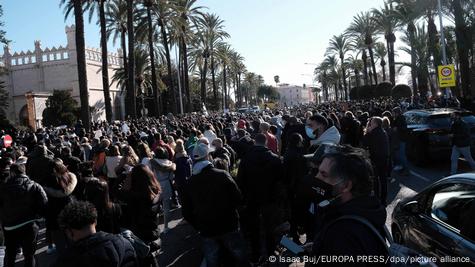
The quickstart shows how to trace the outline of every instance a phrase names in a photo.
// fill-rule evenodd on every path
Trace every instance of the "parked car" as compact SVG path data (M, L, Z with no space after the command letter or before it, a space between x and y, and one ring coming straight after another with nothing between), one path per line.
M258 106L252 106L250 109L251 112L256 112L256 113L261 111L260 107Z
M475 173L465 173L452 176L439 180L419 193L398 203L393 211L391 228L394 241L413 249L426 256L438 258L437 266L460 266L454 263L440 264L443 259L453 259L450 257L468 257L471 264L466 263L464 266L475 264Z
M450 159L451 147L450 129L451 125L451 114L456 112L462 114L462 119L471 126L472 139L472 149L475 149L475 117L470 111L447 108L437 108L435 109L429 109L411 110L404 113L406 118L409 135L406 151L409 159L417 165L423 165L431 160L444 159Z
M240 108L236 111L242 114L247 113L249 112L249 108L245 107L246 108Z

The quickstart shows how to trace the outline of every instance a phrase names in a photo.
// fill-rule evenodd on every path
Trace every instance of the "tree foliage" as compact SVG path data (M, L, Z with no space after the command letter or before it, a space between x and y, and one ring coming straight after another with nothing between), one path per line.
M262 85L258 87L257 92L257 96L265 101L272 100L278 100L280 96L275 87L267 85Z
M53 126L66 125L71 126L78 118L77 114L78 112L78 104L76 100L72 98L70 91L62 90L54 90L52 95L47 98L46 104L46 108L43 112L43 125L49 126Z

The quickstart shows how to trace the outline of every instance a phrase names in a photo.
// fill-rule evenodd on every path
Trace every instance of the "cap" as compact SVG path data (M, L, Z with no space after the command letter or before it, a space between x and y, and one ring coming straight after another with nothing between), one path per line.
M195 160L199 160L205 158L209 153L214 151L214 149L203 143L200 143L196 145L193 151L193 159Z

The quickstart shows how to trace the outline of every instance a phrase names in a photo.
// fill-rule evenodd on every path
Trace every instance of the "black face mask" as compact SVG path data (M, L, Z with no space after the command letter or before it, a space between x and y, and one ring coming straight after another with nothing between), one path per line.
M312 190L314 194L314 200L319 206L323 207L327 206L335 201L338 197L336 194L334 187L339 184L343 182L343 180L334 185L332 185L321 180L317 178L313 178L312 181Z

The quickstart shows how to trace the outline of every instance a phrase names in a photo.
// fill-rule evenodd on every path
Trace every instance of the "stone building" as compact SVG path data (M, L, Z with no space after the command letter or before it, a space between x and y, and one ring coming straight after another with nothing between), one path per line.
M280 100L279 102L281 106L292 106L302 104L306 104L311 103L315 101L313 92L310 87L304 86L300 86L285 84L281 84L276 88L280 95Z
M0 77L5 83L6 89L9 93L10 103L6 116L14 123L36 128L41 126L42 114L45 107L47 97L55 90L69 90L74 98L79 102L79 88L77 66L77 58L75 38L75 25L64 27L67 38L67 43L65 47L42 48L40 41L34 41L34 50L23 51L12 53L8 46L4 46L4 52L0 59L0 63L7 69L7 75ZM89 93L89 106L93 107L91 115L93 121L105 120L105 108L102 81L101 60L102 55L100 49L86 47L87 80L87 85ZM122 117L124 99L117 84L111 81L116 68L120 67L122 63L121 52L110 53L108 57L110 88L112 102L113 118L118 119Z

